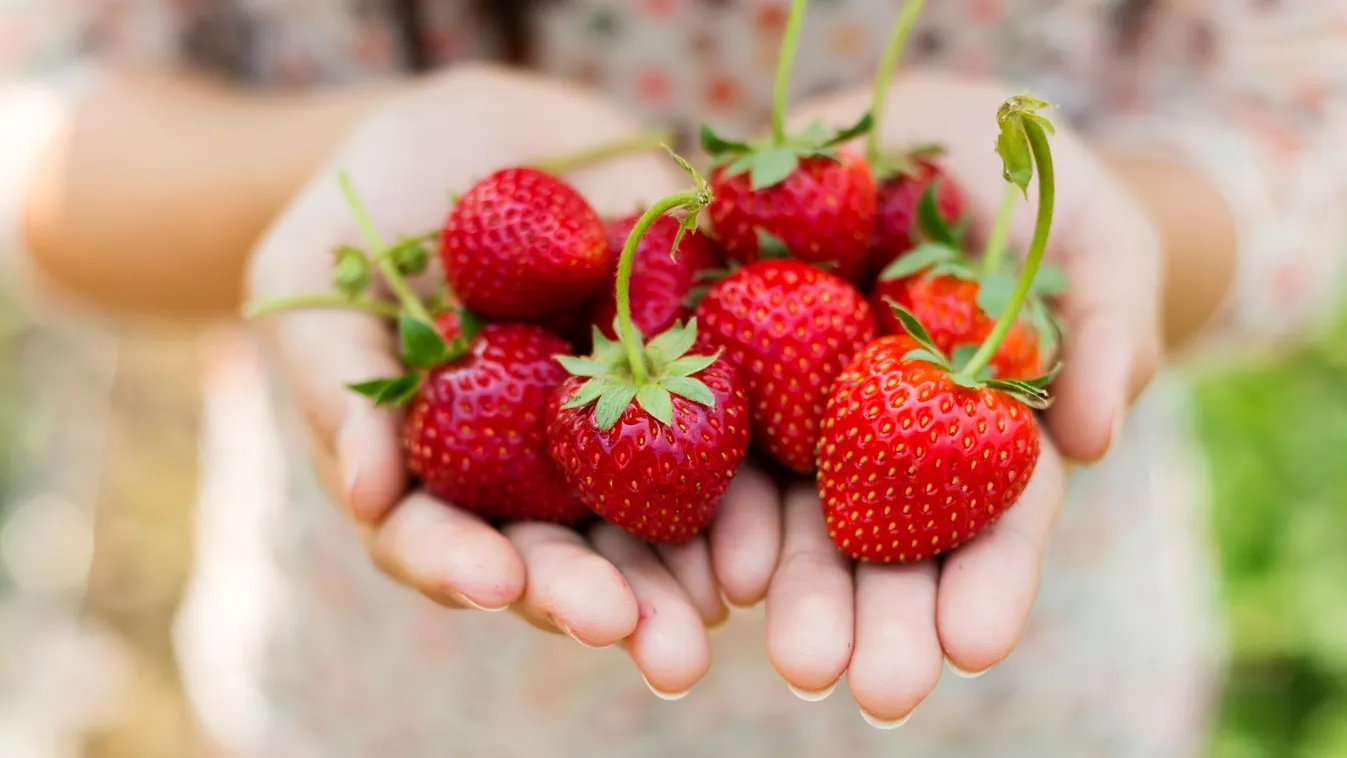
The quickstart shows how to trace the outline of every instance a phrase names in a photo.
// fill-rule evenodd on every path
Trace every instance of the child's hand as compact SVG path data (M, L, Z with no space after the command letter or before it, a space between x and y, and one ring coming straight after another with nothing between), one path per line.
M418 492L409 495L396 418L348 390L345 384L400 373L388 323L348 311L297 310L266 317L263 329L310 431L315 465L331 492L359 526L373 560L389 575L447 606L515 610L536 626L567 632L585 644L603 646L625 640L635 662L654 690L682 693L702 677L710 663L705 627L725 620L723 598L749 605L764 597L780 541L779 493L763 474L747 470L736 479L708 536L674 549L652 550L611 526L598 526L587 536L550 524L518 524L499 532L471 514ZM250 278L252 300L266 300L329 290L333 247L360 239L336 180L335 171L348 171L377 227L391 239L431 231L444 221L450 194L493 170L597 145L635 133L636 125L613 108L589 96L552 83L488 69L464 69L431 79L376 111L339 152L329 172L321 173L295 200L256 251ZM653 154L608 162L567 176L603 215L624 214L684 186L686 179L666 156ZM719 584L712 569L713 559L727 580Z
M1024 629L1036 594L1047 539L1064 494L1064 458L1091 462L1106 453L1131 400L1152 378L1160 353L1161 251L1153 224L1127 193L1058 116L1059 133L1052 141L1057 180L1056 213L1048 256L1064 269L1071 286L1060 308L1068 335L1064 370L1054 386L1055 404L1046 417L1048 431L1034 476L1020 500L999 523L940 563L900 566L861 565L856 572L830 541L812 482L787 493L783 555L768 597L768 647L773 663L794 688L816 692L831 687L845 671L859 706L876 720L892 722L908 715L938 683L944 658L963 671L984 671L1011 654ZM918 77L896 85L883 118L882 143L897 149L911 143L940 142L949 148L944 167L965 188L983 235L1005 192L1001 162L995 152L997 108L1011 92L995 86L943 78ZM820 118L830 124L851 124L869 105L870 91L851 92L805 109L801 124ZM1011 239L1022 250L1027 244L1035 204L1022 203Z

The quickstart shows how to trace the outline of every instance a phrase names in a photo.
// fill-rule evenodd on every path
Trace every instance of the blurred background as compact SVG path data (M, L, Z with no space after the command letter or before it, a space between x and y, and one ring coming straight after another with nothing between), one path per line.
M197 732L173 656L174 619L193 571L194 509L209 497L225 515L255 508L256 492L230 490L240 482L199 482L203 456L242 456L257 448L263 379L247 336L226 326L202 333L146 327L117 328L65 312L23 318L10 306L0 310L0 589L0 756L22 758L192 758L210 755ZM1347 755L1347 394L1347 329L1338 329L1285 357L1247 363L1200 376L1197 413L1215 475L1215 524L1235 660L1209 753L1216 758L1340 758Z

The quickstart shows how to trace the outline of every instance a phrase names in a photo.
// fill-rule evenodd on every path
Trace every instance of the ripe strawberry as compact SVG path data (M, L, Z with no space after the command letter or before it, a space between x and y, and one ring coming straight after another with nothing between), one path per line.
M830 536L839 549L854 559L886 563L919 562L962 545L1003 515L1018 499L1033 472L1039 453L1039 427L1029 407L1006 392L991 387L961 387L947 368L910 355L921 346L910 336L890 336L877 339L856 356L834 383L823 422L823 434L818 451L818 487Z
M966 359L949 360L914 315L894 305L905 335L880 338L855 357L835 383L830 394L817 453L819 491L830 535L839 549L857 560L905 563L924 560L964 544L1002 516L1018 500L1033 472L1039 455L1039 430L1031 408L1046 408L1052 374L1027 380L986 378L989 364L1014 326L1038 271L1049 236L1055 190L1047 137L1052 125L1036 111L1046 104L1027 96L1009 99L996 114L1001 131L997 146L1004 162L1004 177L1023 190L1027 186L1038 163L1040 203L1033 243L1001 317L986 340Z
M522 324L488 324L468 339L467 348L460 357L430 370L408 410L402 431L409 467L431 494L490 519L549 521L574 525L590 515L547 453L546 408L554 391L568 377L553 355L569 351L567 344L541 327ZM448 311L437 320L447 340L453 341L461 335L458 311Z
M949 275L915 275L906 278L882 280L875 285L871 298L880 334L904 334L903 325L886 303L892 301L913 313L928 330L935 345L948 354L962 347L975 347L987 338L996 324L978 303L979 287L978 282ZM1022 317L1010 330L991 362L994 375L1001 378L1026 379L1039 375L1043 372L1039 338L1031 324Z
M729 257L743 263L786 255L827 268L847 281L854 281L864 273L865 259L874 227L876 188L869 166L859 155L838 148L870 130L872 118L868 112L852 126L834 132L818 122L795 134L786 133L785 122L789 76L805 14L806 0L792 0L779 55L771 134L751 142L728 141L703 125L701 132L702 147L715 163L711 186L718 200L710 207L712 233Z
M778 241L786 253L805 262L823 265L842 278L853 282L862 276L875 218L876 187L867 164L858 154L842 150L822 157L802 149L797 166L781 181L771 184L758 180L758 173L736 172L739 161L716 168L710 181L718 199L709 209L713 233L729 257L747 263L781 251L762 251L762 234ZM732 151L723 151L717 155L742 155Z
M647 342L633 324L630 298L633 264L644 233L664 214L679 210L686 212L666 250L678 247L712 197L703 180L685 161L674 156L696 181L696 187L656 202L635 221L621 250L615 287L618 343L597 332L591 358L557 357L562 366L574 376L555 392L549 410L548 434L551 454L583 501L599 515L635 535L651 542L682 543L708 526L720 500L746 454L749 438L746 400L733 367L717 355L688 354L697 342L696 321L675 325Z
M708 238L695 229L687 230L675 252L673 243L680 229L679 220L661 215L640 239L632 265L630 292L633 323L643 334L658 334L673 326L676 321L685 320L692 313L687 301L698 283L698 274L719 268L720 264L718 252ZM610 287L600 294L591 311L590 322L611 339L618 337L613 327L616 310L615 288ZM605 223L610 258L615 266L624 245L639 217L635 215Z
M440 251L450 287L472 311L490 318L532 319L556 314L585 302L602 288L608 273L605 237L600 218L577 191L553 175L531 168L508 168L489 175L469 189L454 205L442 229Z
M709 342L725 350L725 354L738 368L749 398L755 443L787 467L804 474L812 470L820 422L831 383L849 360L875 336L874 316L863 295L842 279L798 261L774 260L751 264L711 287L695 313Z
M867 277L872 278L900 256L918 245L913 233L918 221L918 205L925 193L934 186L935 205L940 217L949 225L957 224L963 217L966 204L964 192L929 156L933 148L909 152L906 160L893 167L879 182L875 230L867 261Z

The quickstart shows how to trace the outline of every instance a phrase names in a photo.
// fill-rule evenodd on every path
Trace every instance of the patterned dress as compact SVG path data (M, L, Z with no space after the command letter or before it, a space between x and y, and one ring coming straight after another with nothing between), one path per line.
M1043 585L1027 636L1011 658L977 681L946 677L903 730L881 733L865 725L844 687L825 702L810 705L793 698L766 659L761 608L739 614L713 637L714 666L688 698L671 704L651 697L621 649L588 650L500 615L446 612L380 576L311 477L285 399L259 391L264 378L236 369L212 384L206 414L210 466L202 496L196 580L178 631L184 670L204 724L238 755L292 758L453 755L457 758L923 756L927 758L1189 756L1200 746L1220 683L1223 646L1205 519L1205 469L1190 435L1182 375L1171 369L1142 398L1109 459L1076 475L1045 566ZM1340 210L1347 198L1342 139L1347 137L1347 6L1333 0L944 0L931 3L913 38L911 61L1011 80L1064 106L1065 116L1090 135L1189 160L1210 173L1238 218L1242 255L1222 337L1244 345L1274 341L1303 329L1331 302L1347 239ZM512 3L279 0L148 0L102 5L64 0L9 0L0 19L0 65L23 73L30 88L55 80L71 59L202 64L260 86L289 87L389 76L413 64L437 65L522 51L536 68L593 85L652 118L688 125L698 118L730 131L752 130L768 113L774 53L787 13L781 0L555 0L530 4L527 15L505 20ZM902 0L817 0L802 41L795 93L801 97L865 80ZM409 34L406 8L420 17Z

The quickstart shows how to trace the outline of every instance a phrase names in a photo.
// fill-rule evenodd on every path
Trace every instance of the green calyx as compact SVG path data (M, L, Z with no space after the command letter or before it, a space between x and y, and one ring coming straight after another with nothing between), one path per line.
M1050 121L1037 111L1048 106L1046 102L1026 95L1009 98L998 111L997 119L1000 130L997 142L997 151L1002 158L1004 178L1027 197L1027 189L1037 170L1039 193L1038 211L1031 243L1023 266L996 320L996 326L964 366L959 369L958 378L969 381L987 367L1012 327L1033 290L1049 238L1055 202L1055 177L1048 137L1054 130ZM993 285L989 300L995 300L999 294ZM1008 215L1010 203L1003 203L1002 215ZM991 236L994 241L998 234L995 230ZM1031 319L1034 308L1030 307Z
M670 253L675 256L684 234L696 227L699 214L712 201L712 194L705 181L686 160L670 151L670 155L694 180L694 188L662 199L646 210L636 222L622 250L617 269L615 290L617 310L614 328L620 339L611 341L596 328L593 335L594 349L589 358L559 355L555 358L569 373L587 379L563 405L566 409L582 408L594 404L597 427L606 430L613 426L633 401L650 416L667 425L672 423L672 396L677 395L706 406L714 405L714 397L708 386L692 376L713 364L720 354L708 355L689 354L697 338L696 320L676 325L647 342L632 320L630 300L630 282L635 253L643 236L659 217L666 214L683 214Z
M991 376L990 368L985 366L970 372L968 367L978 348L972 346L960 347L949 357L935 345L929 334L916 316L893 301L887 302L907 333L920 346L909 351L903 356L903 360L927 362L949 373L956 384L967 389L989 388L1004 392L1029 407L1040 410L1050 407L1052 401L1047 389L1059 371L1060 365L1040 376L1025 380L995 378Z
M837 159L837 146L871 132L873 117L868 111L854 125L841 129L831 129L818 122L793 135L785 130L785 114L787 106L791 73L808 0L792 0L784 36L780 48L776 74L771 133L765 137L749 142L727 140L719 136L707 124L700 127L701 146L717 167L724 166L726 175L732 176L749 173L752 188L756 191L777 185L793 173L802 159L813 157Z

